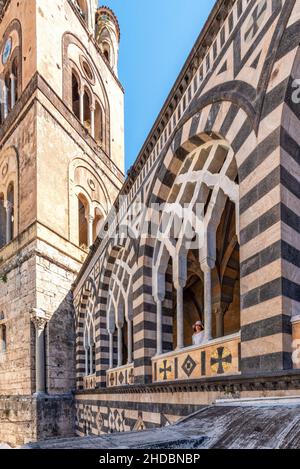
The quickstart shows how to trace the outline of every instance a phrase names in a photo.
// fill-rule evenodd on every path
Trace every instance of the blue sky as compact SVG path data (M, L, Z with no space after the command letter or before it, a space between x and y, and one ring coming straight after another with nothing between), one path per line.
M119 66L119 77L125 89L125 147L126 171L133 164L161 108L208 16L215 2L214 0L107 0L103 3L112 8L119 20L121 31L121 40Z

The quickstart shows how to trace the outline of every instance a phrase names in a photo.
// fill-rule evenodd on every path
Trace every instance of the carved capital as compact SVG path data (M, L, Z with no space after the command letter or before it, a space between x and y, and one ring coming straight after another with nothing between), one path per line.
M44 310L35 308L30 312L31 320L35 326L36 330L40 331L42 332L50 318L49 314L47 314Z

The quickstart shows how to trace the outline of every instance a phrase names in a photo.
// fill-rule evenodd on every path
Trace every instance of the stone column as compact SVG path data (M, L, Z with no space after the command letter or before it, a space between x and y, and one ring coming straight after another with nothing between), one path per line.
M183 310L183 288L181 285L177 285L176 290L177 288L177 341L177 349L181 349L184 348L184 331Z
M84 124L84 90L80 89L82 90L79 90L79 107L80 121L83 126Z
M134 363L133 362L133 349L132 345L133 341L132 328L133 324L132 320L129 319L127 323L127 329L128 351L128 364Z
M93 231L94 217L90 215L88 218L88 247L90 247L92 246L94 241L93 236Z
M174 287L176 288L177 302L177 350L184 348L184 313L183 294L183 290L186 284L187 278L187 259L186 254L180 253L174 263Z
M47 315L43 310L37 309L33 309L31 313L31 319L35 327L36 334L35 341L35 348L36 382L36 388L35 395L44 394L46 391L45 366L45 327L50 318Z
M15 94L16 82L16 78L13 73L10 75L11 87L11 94L10 98L11 102L11 110L15 105Z
M157 302L157 348L156 353L157 355L161 355L163 352L163 342L162 323L162 301L161 299L157 299L156 304Z
M165 298L165 272L154 271L153 274L153 297L155 301L157 306L156 329L156 339L157 343L156 348L156 355L161 355L163 352L163 309L162 311L163 306L163 302Z
M12 229L12 221L13 209L13 205L11 202L7 201L6 204L6 243L8 243L12 240L13 236Z
M87 377L89 374L89 352L88 354L89 350L88 348L85 344L85 349L84 347L85 353L85 373Z
M123 343L122 332L122 328L121 326L117 326L118 338L118 364L117 366L119 367L123 365Z
M3 99L4 103L3 107L4 111L4 119L6 119L8 114L8 91L6 86L4 83L3 88Z
M216 325L216 336L219 337L223 337L224 335L224 315L221 307L220 306L215 309Z
M207 265L201 265L202 269L204 273L204 335L207 342L212 339L212 281L211 268Z
M113 351L114 353L113 346L113 332L111 331L109 331L109 369L113 369L114 365L113 364Z
M91 135L94 139L95 137L95 108L92 104L92 106L90 106L90 111L91 127Z

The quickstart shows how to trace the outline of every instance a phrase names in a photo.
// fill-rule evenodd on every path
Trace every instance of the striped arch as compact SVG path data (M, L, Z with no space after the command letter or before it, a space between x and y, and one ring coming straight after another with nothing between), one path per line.
M300 274L300 239L299 182L300 176L299 141L299 105L294 80L298 79L300 70L299 27L298 17L292 14L277 51L260 118L256 149L240 164L240 176L243 187L240 200L241 242L243 246L241 253L242 329L242 372L281 370L294 368L291 357L292 345L292 330L291 317L300 313L300 296L299 292ZM282 44L288 44L288 48Z
M76 373L77 389L83 389L83 377L86 371L86 356L84 339L85 341L85 332L87 324L87 320L93 322L94 331L95 333L95 328L97 308L98 301L97 290L94 280L89 276L79 296L75 300L74 304L75 308L76 345Z
M188 119L176 133L168 148L161 156L161 162L151 190L147 206L167 202L170 193L178 174L183 166L188 155L192 152L197 150L200 146L215 142L225 142L232 149L239 174L239 167L247 156L255 148L257 140L252 121L246 111L242 102L240 106L230 101L220 101L206 106ZM152 271L151 267L154 253L155 240L148 238L141 241L139 257L139 276L138 283L146 285L139 296L135 295L135 302L134 306L135 312L136 328L145 332L139 334L139 339L135 344L136 356L145 358L135 360L136 372L141 382L151 382L151 357L156 353L156 307L152 295ZM170 313L172 304L169 289L167 287L166 304L166 314L169 318L164 326L166 337L170 335L172 327ZM166 277L166 281L170 286L170 271Z

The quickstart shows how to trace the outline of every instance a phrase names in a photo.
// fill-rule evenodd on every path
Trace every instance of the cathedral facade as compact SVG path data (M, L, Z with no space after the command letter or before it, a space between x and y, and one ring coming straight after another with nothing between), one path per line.
M96 1L58 0L2 1L1 75L3 86L0 137L0 276L0 440L16 443L75 433L80 436L142 430L169 425L215 401L299 396L300 382L300 189L300 138L300 4L294 0L218 0L183 67L133 167L124 182L123 113L123 90L116 75L120 34L117 18L107 7L97 8ZM193 335L193 325L200 320L204 328L198 344Z

